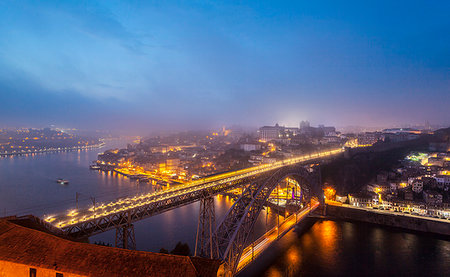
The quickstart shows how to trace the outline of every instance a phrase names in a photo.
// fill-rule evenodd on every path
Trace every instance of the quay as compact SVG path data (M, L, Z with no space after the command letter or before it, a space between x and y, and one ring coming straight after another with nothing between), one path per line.
M331 219L340 219L348 221L357 221L381 225L415 231L422 232L431 233L448 237L450 240L450 220L400 213L366 208L356 207L349 205L341 205L326 203L325 210L326 218Z
M90 149L103 147L106 144L103 142L97 144L84 146L65 147L51 148L47 148L36 150L23 150L10 152L4 151L6 152L0 152L0 157L13 156L27 155L31 154L50 153L66 152L73 151Z

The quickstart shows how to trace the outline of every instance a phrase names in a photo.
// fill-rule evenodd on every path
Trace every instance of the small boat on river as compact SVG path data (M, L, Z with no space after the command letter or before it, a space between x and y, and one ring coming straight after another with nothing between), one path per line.
M69 181L64 179L59 178L56 182L62 185L68 185L69 183Z

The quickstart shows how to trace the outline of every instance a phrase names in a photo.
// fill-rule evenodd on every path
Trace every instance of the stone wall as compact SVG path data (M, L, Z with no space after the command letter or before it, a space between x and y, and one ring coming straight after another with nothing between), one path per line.
M422 232L433 233L450 237L450 221L447 223L429 219L424 219L398 214L386 214L374 212L346 207L342 206L326 205L326 215L332 217L345 220L351 220L365 222L399 228Z

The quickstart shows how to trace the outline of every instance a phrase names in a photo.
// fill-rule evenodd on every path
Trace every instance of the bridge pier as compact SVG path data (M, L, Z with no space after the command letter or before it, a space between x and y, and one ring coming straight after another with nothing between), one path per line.
M126 224L128 225L121 226L116 228L115 247L121 248L125 249L136 250L136 242L135 238L134 225L132 224Z
M213 253L217 252L217 247L215 243L215 239L213 237L213 233L215 229L215 214L214 199L211 195L201 199L200 204L198 224L194 256L198 256L212 258L218 256Z

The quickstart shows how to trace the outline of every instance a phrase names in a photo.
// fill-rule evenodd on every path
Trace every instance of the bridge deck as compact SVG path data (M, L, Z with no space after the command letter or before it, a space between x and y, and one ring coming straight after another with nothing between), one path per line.
M207 194L213 195L235 187L245 181L249 181L249 178L287 166L301 163L312 162L317 160L334 156L343 152L343 148L319 153L292 158L270 164L266 164L235 171L223 173L201 179L170 188L171 189L125 198L85 209L72 210L65 214L61 214L54 216L48 216L45 221L60 229L64 233L73 235L77 237L90 236L132 222L184 205L192 203L199 200Z
M311 212L315 210L319 206L319 202L315 201L311 207L307 207L303 209L296 214L293 214L288 217L281 223L279 227L277 226L268 231L262 236L250 245L244 249L237 268L237 272L241 271L255 259L274 242L285 235L293 227L304 218Z

